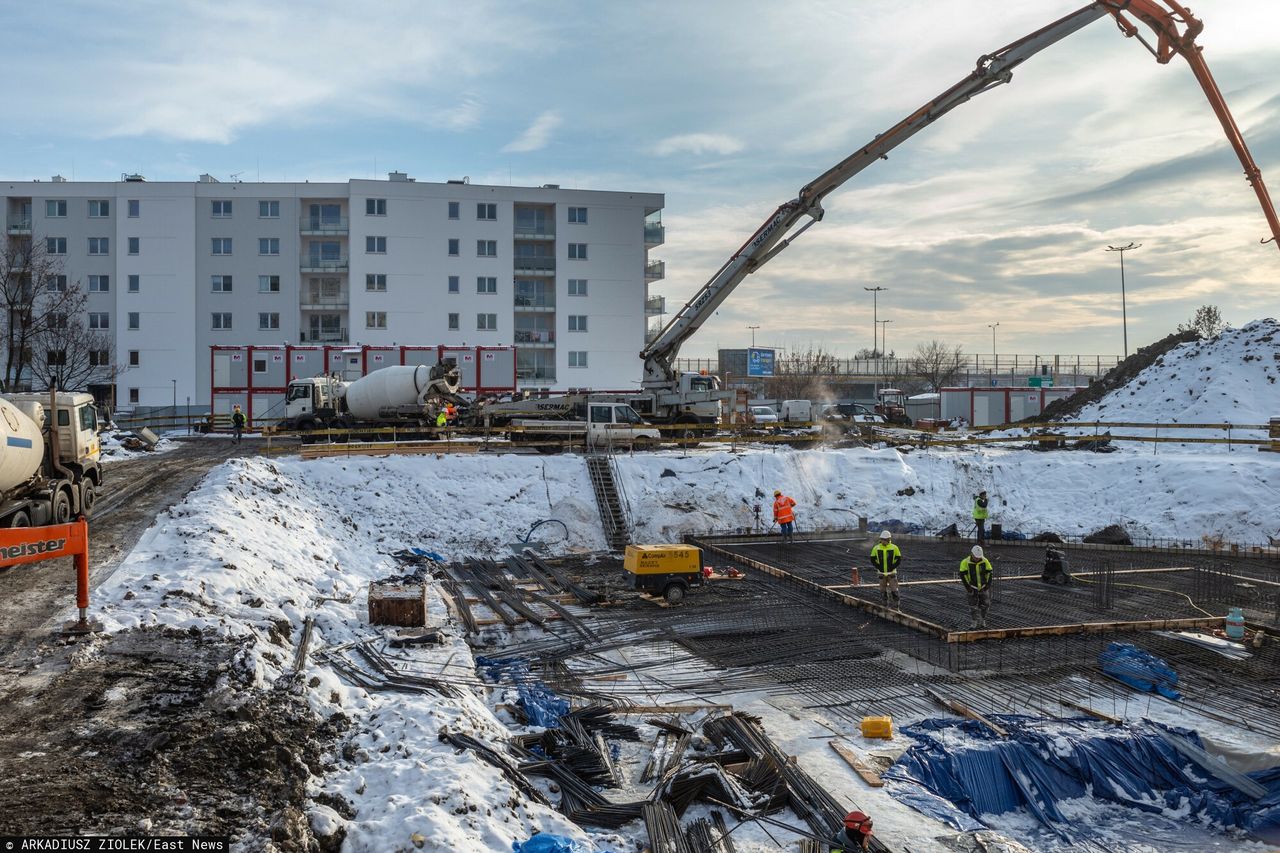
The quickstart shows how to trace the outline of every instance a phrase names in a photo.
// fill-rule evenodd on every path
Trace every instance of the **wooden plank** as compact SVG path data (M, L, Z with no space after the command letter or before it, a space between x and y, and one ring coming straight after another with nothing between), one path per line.
M497 618L477 618L475 621L477 626L481 627L504 624L504 620ZM550 614L543 617L546 621L558 620L562 618L559 614ZM514 616L514 624L528 623L529 621L522 616Z
M703 703L695 703L692 704L654 705L632 706L617 706L610 709L611 713L622 715L645 714L663 714L668 713L672 714L695 713L708 710L732 710L733 705L725 704Z
M833 739L830 743L831 748L847 762L850 766L869 786L878 788L884 786L883 781L879 775L846 746Z
M949 699L929 688L925 688L927 694L931 696L936 702L960 716L969 719L977 721L990 729L1000 737L1008 737L1008 732L1001 727L959 701Z
M1201 617L1197 618L1179 618L1133 621L1096 622L1010 628L948 632L943 639L950 643L963 643L987 640L1074 634L1091 634L1133 631L1182 630L1194 628L1222 628L1226 617Z
M1064 699L1060 698L1057 700L1059 704L1082 712L1097 719L1105 721L1118 726L1124 726L1123 720L1103 713L1087 706Z

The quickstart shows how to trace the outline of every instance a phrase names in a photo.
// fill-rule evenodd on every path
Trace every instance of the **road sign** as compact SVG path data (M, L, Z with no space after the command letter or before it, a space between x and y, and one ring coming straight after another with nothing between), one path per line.
M1028 386L1031 387L1052 388L1054 384L1052 376L1047 375L1043 376L1032 376L1028 378Z

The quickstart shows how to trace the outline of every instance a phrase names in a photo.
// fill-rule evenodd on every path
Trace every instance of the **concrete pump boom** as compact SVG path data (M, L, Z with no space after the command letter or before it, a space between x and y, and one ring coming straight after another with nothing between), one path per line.
M823 216L823 198L921 130L975 96L1012 80L1012 70L1034 55L1102 17L1113 15L1125 37L1137 37L1164 64L1176 53L1186 58L1220 121L1258 197L1273 235L1267 242L1280 238L1280 223L1259 172L1194 40L1204 25L1175 0L1164 0L1171 9L1165 9L1153 0L1098 0L988 55L980 56L972 73L799 190L796 198L781 205L672 319L639 356L644 360L644 387L653 389L670 388L679 378L673 364L680 347L708 319L742 280L765 264ZM1159 38L1154 49L1142 39L1136 26L1124 16L1126 11L1153 29Z

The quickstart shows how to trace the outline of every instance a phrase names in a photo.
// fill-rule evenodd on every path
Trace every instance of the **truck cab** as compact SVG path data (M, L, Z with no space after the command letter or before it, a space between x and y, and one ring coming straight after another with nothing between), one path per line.
M347 383L334 377L322 376L291 381L288 387L285 404L284 423L304 429L332 419L341 407L341 397Z
M624 446L628 447L658 442L661 438L661 432L646 423L630 405L616 403L588 401L586 409L587 444L594 447Z

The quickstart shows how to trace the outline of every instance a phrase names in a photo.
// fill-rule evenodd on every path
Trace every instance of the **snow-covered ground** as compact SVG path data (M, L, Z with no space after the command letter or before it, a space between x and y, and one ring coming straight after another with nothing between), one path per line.
M105 431L99 434L99 443L101 451L101 462L106 463L125 460L158 453L164 453L172 450L179 446L177 442L162 436L152 450L132 450L125 447L122 439L128 436L128 432Z

